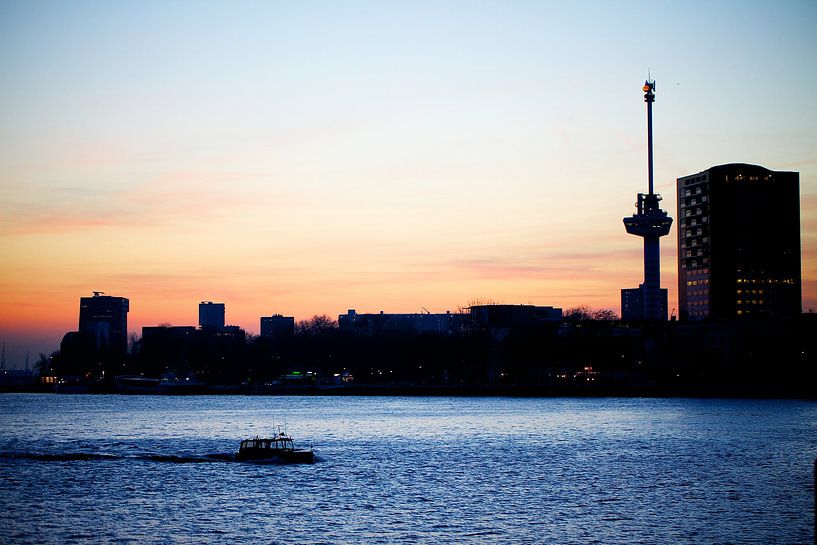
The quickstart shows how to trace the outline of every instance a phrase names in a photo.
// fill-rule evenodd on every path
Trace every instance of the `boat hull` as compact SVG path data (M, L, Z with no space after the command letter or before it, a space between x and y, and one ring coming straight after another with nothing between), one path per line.
M242 449L236 455L236 460L241 461L266 462L277 463L303 463L310 464L314 463L314 454L312 450L299 450L272 452L268 449Z
M123 394L158 394L160 379L135 375L121 375L115 377L116 391Z

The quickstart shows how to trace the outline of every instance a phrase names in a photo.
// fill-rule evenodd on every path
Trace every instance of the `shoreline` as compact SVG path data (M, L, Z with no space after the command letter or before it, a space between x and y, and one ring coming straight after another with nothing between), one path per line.
M65 395L88 395L211 396L231 395L248 396L394 397L514 397L547 398L569 397L604 398L672 398L797 399L817 401L817 393L806 388L741 385L604 385L546 385L534 386L500 385L391 385L323 386L294 386L251 388L236 386L205 387L187 391L118 391L115 385L104 384L70 389L66 391L57 391L53 386L45 385L7 387L0 389L0 394L13 393L31 393Z

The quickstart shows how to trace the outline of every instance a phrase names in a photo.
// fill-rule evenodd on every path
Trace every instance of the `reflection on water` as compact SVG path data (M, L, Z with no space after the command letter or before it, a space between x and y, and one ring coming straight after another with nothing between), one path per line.
M0 542L151 542L398 543L588 543L798 543L812 540L812 464L817 452L817 404L795 401L606 399L211 397L1 395L0 408ZM316 464L307 466L234 463L233 455L241 438L269 434L285 422L298 446L315 446Z

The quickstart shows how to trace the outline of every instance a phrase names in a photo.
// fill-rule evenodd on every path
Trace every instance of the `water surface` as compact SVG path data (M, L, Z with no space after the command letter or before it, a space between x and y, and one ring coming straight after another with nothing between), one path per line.
M362 397L205 397L26 395L0 394L0 543L197 543L201 542L298 543L810 543L813 538L813 463L817 453L817 403L785 400L426 398ZM314 445L318 461L313 465L250 464L231 460L241 438L269 434L283 421L300 446Z

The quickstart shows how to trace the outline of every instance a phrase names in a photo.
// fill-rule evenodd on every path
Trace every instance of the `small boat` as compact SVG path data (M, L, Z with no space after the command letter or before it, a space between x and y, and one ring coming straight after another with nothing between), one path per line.
M158 393L175 395L184 394L198 394L205 393L207 389L206 384L198 379L196 375L192 373L182 374L168 373L162 375L158 387Z
M253 439L242 440L236 458L240 461L266 461L284 463L314 463L314 453L312 448L304 449L295 448L294 442L290 436L280 431L270 438L261 438L257 436Z
M160 381L160 378L147 377L140 375L119 375L115 377L116 391L123 394L157 394Z

